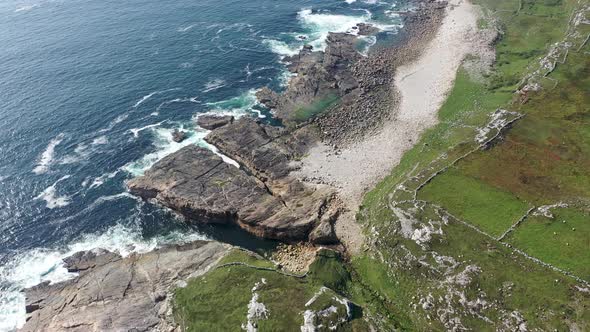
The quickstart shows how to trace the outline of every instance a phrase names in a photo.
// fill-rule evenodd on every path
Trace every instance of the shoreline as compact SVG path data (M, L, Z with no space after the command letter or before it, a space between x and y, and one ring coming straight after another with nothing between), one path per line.
M441 22L425 29L433 33L408 36L401 55L395 55L394 63L400 63L399 67L395 69L394 82L390 90L396 102L381 128L373 134L369 134L359 141L335 149L324 143L318 143L301 162L301 167L296 173L298 177L328 184L336 188L347 209L335 223L335 233L351 254L361 251L363 240L362 229L355 219L364 194L377 185L400 161L404 153L412 148L419 140L422 133L427 129L437 124L437 113L453 86L456 74L463 60L468 54L482 52L476 48L478 9L467 0L450 0ZM407 61L416 55L416 61Z

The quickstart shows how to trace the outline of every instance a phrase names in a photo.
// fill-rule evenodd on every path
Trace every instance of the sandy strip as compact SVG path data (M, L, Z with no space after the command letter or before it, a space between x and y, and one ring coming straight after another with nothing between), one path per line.
M365 192L373 187L387 175L399 162L403 154L415 144L423 131L437 123L437 113L453 85L456 73L466 55L474 52L477 27L478 9L466 0L450 0L446 15L438 31L418 59L397 69L395 77L395 89L399 92L400 100L399 106L393 112L392 120L385 124L381 132L345 148L343 148L337 156L331 148L321 144L313 148L304 160L299 176L310 178L317 178L338 188L350 211L342 216L336 223L336 233L351 252L358 252L362 244L362 232L354 217Z

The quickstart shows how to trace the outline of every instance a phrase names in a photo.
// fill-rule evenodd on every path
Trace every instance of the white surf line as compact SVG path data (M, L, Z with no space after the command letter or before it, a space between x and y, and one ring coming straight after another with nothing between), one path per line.
M128 130L133 134L134 138L138 138L140 132L145 130L151 128L157 127L166 122L167 122L167 120L163 120L163 121L153 124L138 128L132 128Z
M156 112L158 112L165 106L175 103L189 102L192 103L202 103L196 98L198 97L190 97L186 98L177 98L170 100L162 102L156 109Z

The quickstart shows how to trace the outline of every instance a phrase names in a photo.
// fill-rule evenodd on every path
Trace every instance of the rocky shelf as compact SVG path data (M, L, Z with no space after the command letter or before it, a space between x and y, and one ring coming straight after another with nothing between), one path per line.
M64 282L53 284L46 282L26 290L26 303L27 321L20 331L124 331L173 330L175 325L172 321L170 299L175 288L184 284L188 279L202 274L215 264L230 250L231 246L216 242L198 241L189 244L167 247L143 254L133 254L124 258L117 254L104 250L79 252L64 260L66 268L71 272L79 273L77 277Z
M283 135L280 129L262 124L245 117L215 129L206 137L207 141L217 146L223 154L241 163L239 168L224 162L222 158L209 150L196 146L188 146L162 159L143 175L128 182L130 192L146 199L153 199L185 216L192 222L234 224L260 237L288 241L309 240L316 243L330 243L336 241L331 225L339 210L333 199L334 192L327 186L306 184L289 175L291 161L305 151L311 135L303 130L294 135Z

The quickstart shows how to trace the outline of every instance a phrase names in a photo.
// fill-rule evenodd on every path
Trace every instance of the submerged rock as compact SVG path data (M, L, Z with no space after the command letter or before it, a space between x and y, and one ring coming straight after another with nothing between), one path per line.
M358 32L359 35L372 35L377 33L381 30L380 29L370 24L364 23L360 23L355 26L355 27Z
M125 258L108 251L88 251L80 252L64 260L65 264L69 271L75 271L80 274L73 279L54 284L45 283L26 289L26 310L28 314L27 321L20 331L139 331L172 330L176 327L170 316L171 306L167 299L177 284L190 278L204 273L229 251L231 247L217 242L198 241L190 244L167 247L143 254L134 254Z

